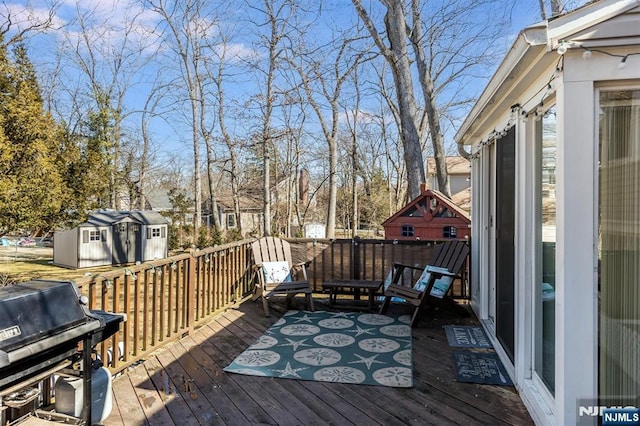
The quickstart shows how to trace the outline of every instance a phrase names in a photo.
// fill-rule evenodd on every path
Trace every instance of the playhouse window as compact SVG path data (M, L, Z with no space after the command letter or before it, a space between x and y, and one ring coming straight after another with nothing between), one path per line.
M101 235L100 231L90 231L89 234L89 241L100 241L101 239Z
M415 235L414 226L412 225L402 225L401 230L401 235L404 237L411 237Z
M443 238L456 238L457 236L457 228L453 226L445 226L443 229Z
M227 228L235 228L236 226L235 214L231 213L232 214L227 214Z

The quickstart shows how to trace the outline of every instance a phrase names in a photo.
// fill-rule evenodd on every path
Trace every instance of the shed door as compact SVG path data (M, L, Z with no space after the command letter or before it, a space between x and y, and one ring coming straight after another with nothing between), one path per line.
M514 248L515 208L515 127L512 127L503 138L496 141L496 254L495 262L496 296L496 336L511 360L513 361L515 335L514 326L515 317L514 304Z
M136 223L121 223L114 225L113 230L114 239L113 244L113 264L120 264L133 263L137 260L138 242L140 231L140 225Z

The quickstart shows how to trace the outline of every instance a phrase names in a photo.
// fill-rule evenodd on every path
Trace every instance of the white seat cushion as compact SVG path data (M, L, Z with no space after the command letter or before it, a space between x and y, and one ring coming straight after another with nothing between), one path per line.
M288 282L292 281L291 272L289 268L288 262L284 261L276 261L272 262L262 262L262 269L264 277L266 283L275 283Z

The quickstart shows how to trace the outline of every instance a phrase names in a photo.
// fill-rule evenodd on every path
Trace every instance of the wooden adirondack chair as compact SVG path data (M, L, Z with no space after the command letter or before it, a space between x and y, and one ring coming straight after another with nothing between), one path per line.
M290 245L287 241L273 237L264 237L252 243L252 249L257 279L253 300L262 299L264 311L266 316L270 315L269 311L268 300L271 296L287 296L287 305L296 294L304 294L307 298L310 311L315 311L311 287L306 275L306 263L293 264L292 259ZM302 276L302 280L295 280L295 276L299 272Z
M431 260L424 269L422 274L413 287L398 284L406 268L419 270L420 268L396 263L392 272L391 282L384 292L384 299L379 312L384 314L388 308L392 298L401 298L415 307L411 320L411 326L415 327L419 315L423 308L428 304L447 303L456 305L454 301L447 294L454 279L460 278L459 274L469 253L469 246L466 241L458 240L450 240L435 246Z

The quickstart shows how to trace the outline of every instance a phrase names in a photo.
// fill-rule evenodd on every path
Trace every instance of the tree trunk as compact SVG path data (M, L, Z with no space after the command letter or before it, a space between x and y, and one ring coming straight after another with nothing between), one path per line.
M401 0L395 0L390 2L386 17L387 29L394 60L391 65L394 75L401 122L401 132L404 149L404 157L407 168L407 195L410 200L420 195L420 184L426 182L424 164L418 129L416 122L417 113L406 39L406 28L403 8Z
M368 29L381 52L391 67L395 83L397 100L400 117L400 132L404 150L404 159L407 175L407 198L412 199L420 195L420 185L426 181L422 151L418 129L416 122L417 112L414 94L411 71L406 39L407 37L405 17L402 0L390 0L383 2L387 7L387 12L385 16L385 21L390 47L385 45L370 19L360 0L352 0L356 10Z
M451 197L449 178L446 163L446 156L443 137L440 124L440 116L436 102L433 81L427 67L427 62L423 44L422 25L418 0L412 0L413 26L411 33L411 40L416 58L419 79L424 99L426 113L429 125L429 131L432 143L436 168L436 174L438 182L438 190L448 197Z

